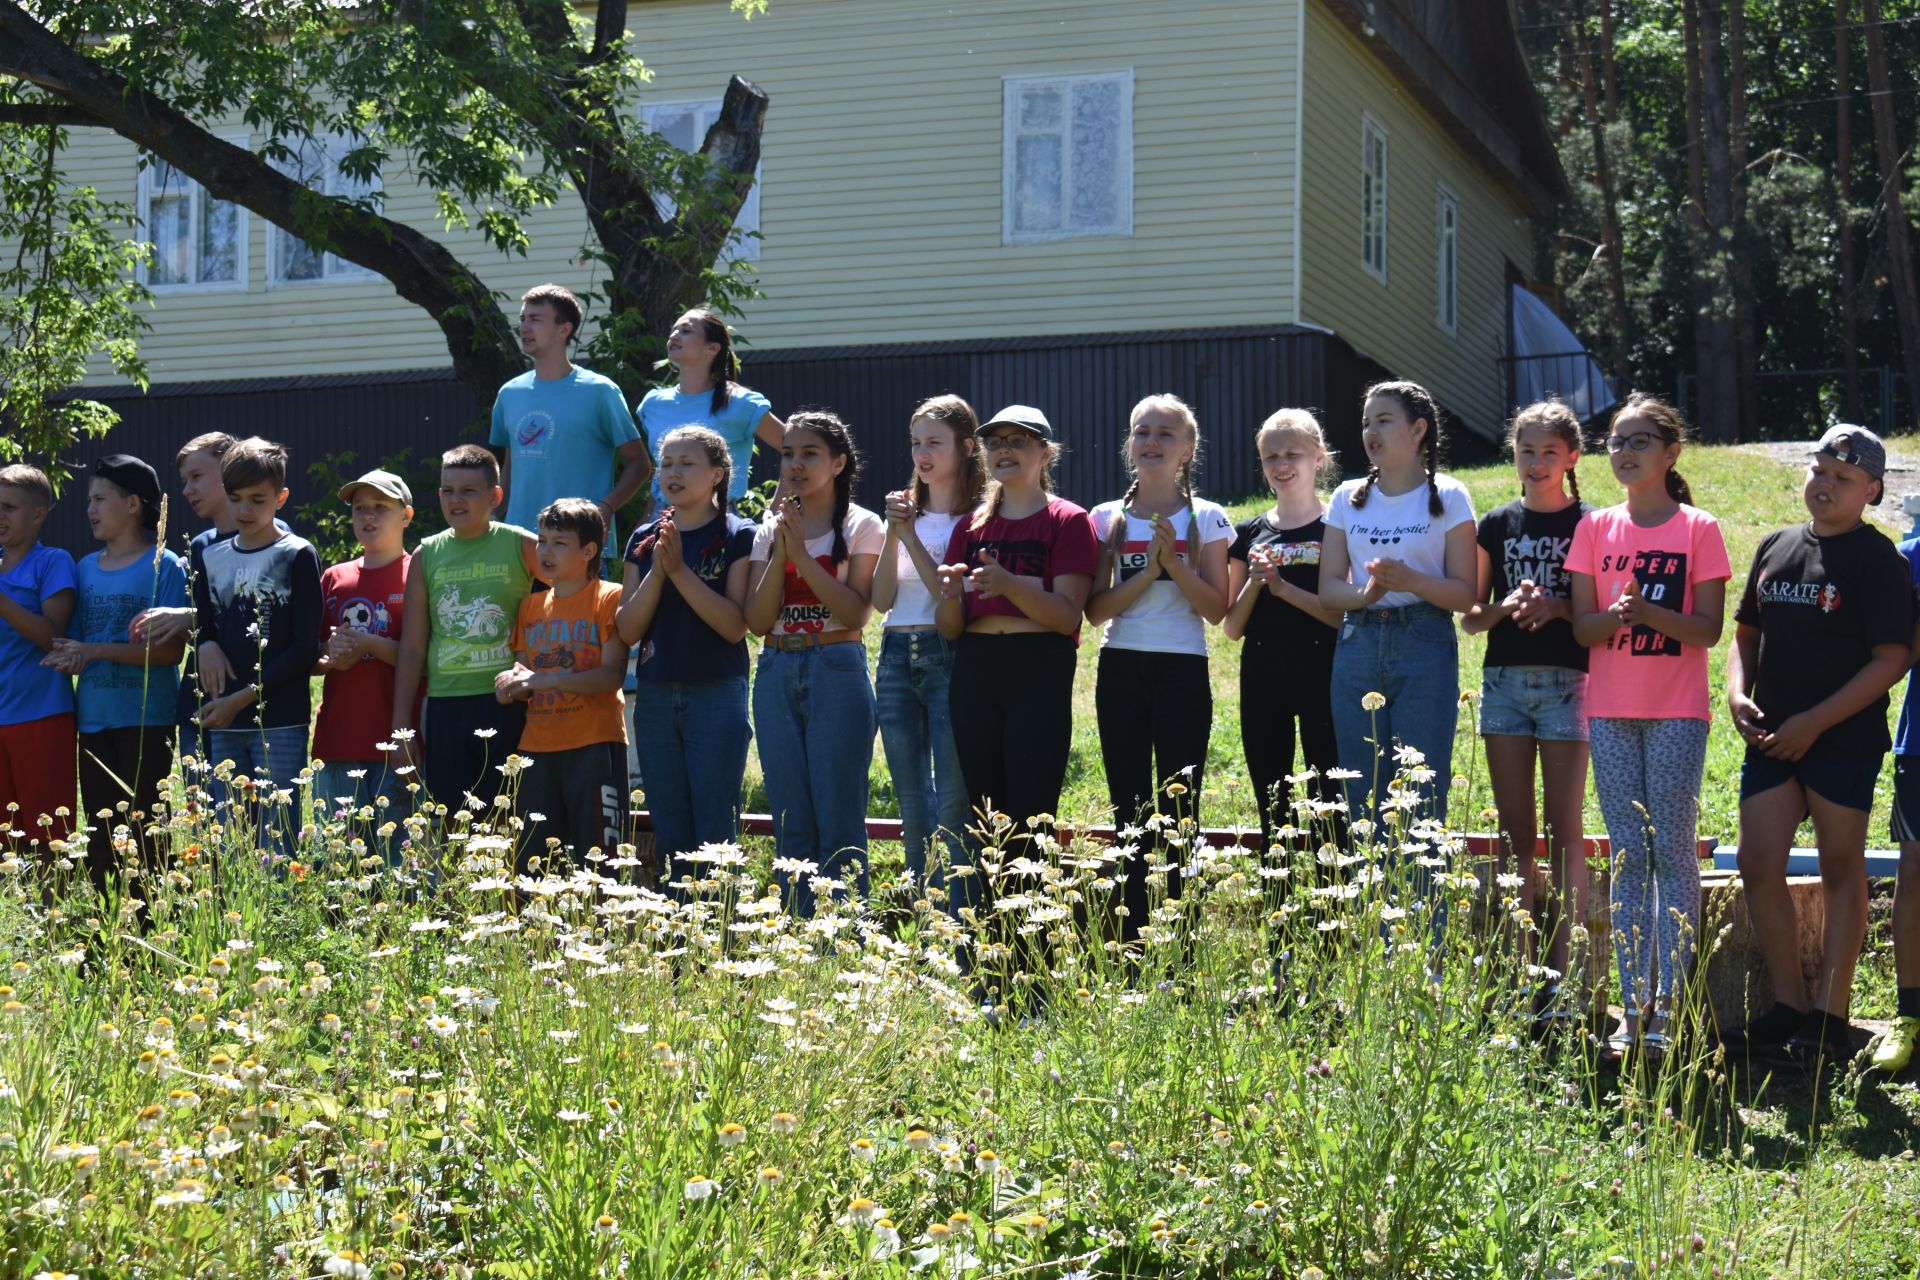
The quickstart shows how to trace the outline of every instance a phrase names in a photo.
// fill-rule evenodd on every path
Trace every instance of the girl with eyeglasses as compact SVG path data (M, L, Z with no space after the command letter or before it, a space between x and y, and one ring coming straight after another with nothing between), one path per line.
M862 899L869 889L866 825L875 706L861 633L870 615L871 584L886 535L880 517L850 501L859 461L847 424L829 411L802 410L787 422L784 435L782 490L755 537L744 618L750 630L765 637L752 692L753 715L769 805L776 825L775 873L791 912L809 918L816 908L816 878L838 898L845 895L849 875Z
M1691 505L1691 491L1675 467L1687 437L1679 414L1659 400L1636 393L1615 413L1606 443L1612 472L1627 494L1621 505L1590 513L1579 523L1568 559L1576 640L1590 648L1587 704L1594 781L1611 845L1611 927L1625 1013L1623 1028L1607 1041L1606 1056L1615 1063L1634 1052L1656 1062L1670 1049L1669 1023L1690 966L1701 911L1695 823L1710 722L1707 654L1720 637L1730 564L1716 519Z
M1458 649L1453 617L1475 603L1475 525L1471 499L1462 483L1436 471L1441 428L1437 407L1427 390L1411 382L1385 382L1370 388L1364 397L1362 439L1370 465L1366 477L1340 485L1329 506L1320 563L1320 603L1345 614L1332 665L1332 704L1341 765L1357 775L1346 784L1350 817L1377 820L1398 766L1393 751L1396 743L1419 751L1433 777L1418 787L1423 815L1445 821L1458 699ZM1370 693L1384 697L1384 705L1370 710Z
M1051 493L1050 471L1059 453L1049 421L1039 409L1016 405L1003 410L979 429L989 475L985 500L972 517L954 530L942 570L942 597L937 610L938 628L956 647L950 690L952 725L974 825L966 844L975 864L949 877L948 896L953 912L990 905L992 891L979 864L983 815L999 812L1012 824L995 839L1003 862L1036 852L1031 845L1042 815L1054 814L1063 788L1071 741L1071 701L1080 626L1099 552L1087 511Z

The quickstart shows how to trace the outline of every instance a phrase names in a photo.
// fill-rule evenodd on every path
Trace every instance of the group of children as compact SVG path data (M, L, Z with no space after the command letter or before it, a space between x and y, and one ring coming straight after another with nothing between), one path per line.
M1695 823L1710 717L1707 655L1721 635L1731 567L1720 531L1675 469L1686 435L1671 407L1639 395L1614 412L1604 446L1626 501L1595 511L1578 496L1581 423L1558 401L1527 406L1509 432L1521 496L1477 521L1466 488L1436 469L1441 419L1427 391L1404 381L1369 388L1362 408L1367 474L1319 497L1334 460L1312 413L1281 409L1255 435L1273 506L1238 524L1192 491L1200 425L1176 396L1152 395L1133 408L1124 447L1131 487L1090 512L1052 493L1057 436L1042 410L1014 404L982 423L958 396L930 398L909 416L913 479L876 513L851 501L861 462L846 422L821 410L780 420L717 359L711 328L694 312L675 325L682 387L658 398L654 516L626 539L619 585L600 577L609 530L604 502L559 497L526 530L493 519L503 496L495 454L467 444L442 455L438 497L447 528L406 551L414 497L401 476L373 470L340 490L363 554L323 572L314 547L282 525L287 453L269 441L200 435L175 457L185 503L208 527L181 558L157 544L164 505L155 469L125 454L102 459L88 474L88 522L103 547L80 562L38 540L53 490L31 466L0 472L0 794L26 837L64 837L76 803L92 816L87 866L103 889L122 862L157 863L139 821L182 754L235 766L213 774L219 800L252 806L264 842L288 852L296 822L266 811L306 772L321 810L407 812L411 782L444 808L516 809L523 874L625 838L631 736L667 886L702 845L735 841L749 747L755 735L776 835L774 871L790 910L810 915L820 895L865 894L871 743L879 731L902 820L907 873L962 912L987 908L986 841L1010 855L1047 830L1066 780L1080 627L1103 626L1094 696L1106 784L1127 855L1117 931L1130 946L1151 916L1150 876L1180 818L1197 820L1213 714L1206 626L1239 640L1242 746L1269 845L1299 841L1309 812L1334 836L1446 817L1459 686L1456 616L1488 638L1479 713L1499 819L1531 902L1539 895L1538 834L1554 878L1541 961L1562 973L1589 895L1581 817L1589 758L1611 845L1612 931L1626 1017L1611 1054L1663 1054L1701 920ZM1864 843L1891 687L1911 665L1920 543L1897 549L1861 517L1881 497L1885 452L1870 431L1840 426L1822 439L1806 473L1808 520L1763 542L1736 611L1727 703L1743 739L1741 870L1779 1004L1728 1041L1800 1062L1838 1049L1865 923ZM1801 979L1784 868L1793 829L1809 813L1821 838L1828 964L1816 992ZM1901 1017L1875 1060L1903 1067L1920 1032L1920 877L1906 875L1898 903ZM1895 826L1908 873L1920 870L1919 740L1902 715ZM774 505L756 526L733 511L754 437L779 437L783 473ZM874 608L885 612L876 676L869 678L864 632ZM1571 1014L1552 981L1536 994L1542 1021ZM1297 746L1313 804L1289 806Z

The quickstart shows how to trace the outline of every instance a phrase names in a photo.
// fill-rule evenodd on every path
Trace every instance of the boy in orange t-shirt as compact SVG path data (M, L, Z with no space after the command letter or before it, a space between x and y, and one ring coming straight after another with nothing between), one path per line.
M552 843L581 855L594 847L610 853L621 840L627 790L625 715L621 690L628 652L615 623L622 588L599 579L598 566L606 536L606 520L594 502L564 498L547 506L538 517L537 552L540 574L551 589L526 596L519 607L514 636L515 666L497 676L494 689L501 702L526 701L529 705L518 751L533 761L519 776L517 807L527 823L516 859L517 871L527 873L535 856L553 861Z

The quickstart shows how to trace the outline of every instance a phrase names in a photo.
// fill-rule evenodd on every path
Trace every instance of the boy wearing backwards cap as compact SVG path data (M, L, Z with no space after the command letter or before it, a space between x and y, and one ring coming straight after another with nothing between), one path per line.
M386 800L391 807L406 795L403 780L389 771L381 744L387 742L410 559L403 541L414 514L411 491L404 479L387 470L373 470L339 489L339 499L350 507L355 535L363 551L359 558L328 568L321 577L322 619L327 638L316 671L324 677L322 699L315 727L312 754L321 764L313 779L313 800L323 818L342 808L352 809ZM376 825L401 818L401 812L376 816Z
M92 465L86 498L89 529L103 547L80 560L76 572L78 600L69 635L56 639L42 665L76 676L80 795L90 824L86 860L93 885L104 895L121 870L113 843L114 827L127 826L138 850L138 873L151 878L161 871L143 819L172 771L175 704L185 638L131 640L133 620L150 609L185 609L189 599L185 565L176 553L155 547L161 512L161 485L155 468L135 456L115 453Z
M74 563L68 552L39 543L39 534L53 500L51 482L39 468L17 464L0 467L0 624L0 705L0 830L13 829L22 839L38 842L67 836L76 793L74 704L70 681L39 663L68 627L75 604ZM53 819L49 828L38 825L42 816Z
M1730 717L1747 746L1741 777L1739 865L1753 929L1767 963L1775 1004L1745 1028L1724 1038L1730 1047L1780 1066L1837 1066L1848 1047L1850 990L1866 927L1868 899L1864 860L1868 820L1882 757L1888 749L1888 690L1909 667L1914 613L1909 568L1888 537L1863 521L1864 509L1884 496L1885 451L1877 436L1861 427L1842 425L1827 431L1809 461L1802 493L1811 520L1767 535L1758 547L1735 618L1737 627L1726 673ZM1810 814L1817 834L1825 911L1824 956L1818 987L1809 994L1802 974L1795 911L1786 885L1786 866L1796 828Z

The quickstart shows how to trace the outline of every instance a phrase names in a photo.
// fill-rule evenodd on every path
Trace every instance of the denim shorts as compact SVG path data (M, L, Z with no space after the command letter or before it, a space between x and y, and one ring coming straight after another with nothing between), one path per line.
M1585 701L1588 674L1568 668L1532 665L1487 667L1484 672L1482 697L1479 712L1479 732L1483 735L1523 736L1548 741L1588 741L1589 735Z

